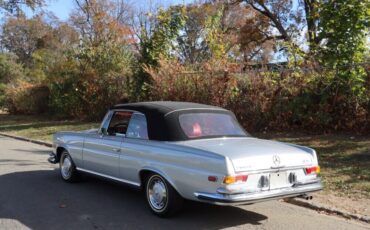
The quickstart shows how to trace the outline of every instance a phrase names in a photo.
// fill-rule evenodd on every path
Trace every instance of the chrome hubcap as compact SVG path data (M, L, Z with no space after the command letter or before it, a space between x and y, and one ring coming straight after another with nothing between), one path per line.
M61 168L61 172L63 177L65 178L69 178L71 173L72 165L72 163L69 157L67 156L66 156L63 161Z
M153 178L149 183L148 189L148 193L149 199L151 206L157 210L161 210L162 209L166 206L167 200L167 194L166 187L164 183L161 179L157 178Z

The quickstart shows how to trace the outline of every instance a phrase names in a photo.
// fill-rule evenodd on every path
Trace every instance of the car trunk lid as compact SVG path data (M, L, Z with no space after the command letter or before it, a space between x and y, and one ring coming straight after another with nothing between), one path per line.
M236 172L273 169L279 168L305 166L311 165L314 161L314 155L296 146L285 143L249 137L237 138L229 137L225 138L201 139L179 142L179 144L207 151L215 153L229 158L232 162Z

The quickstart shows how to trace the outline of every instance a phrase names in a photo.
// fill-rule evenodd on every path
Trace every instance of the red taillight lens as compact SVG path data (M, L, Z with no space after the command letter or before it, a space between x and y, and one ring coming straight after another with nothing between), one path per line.
M225 176L223 182L225 184L230 184L238 182L246 182L248 178L248 175L236 175L234 176Z
M318 173L316 174L320 173L320 166L312 166L314 167L305 168L306 175L307 174L309 174Z
M208 176L208 181L213 182L217 182L218 178L215 176Z
M246 182L248 178L248 175L237 175L236 178L236 182L241 181L242 182Z

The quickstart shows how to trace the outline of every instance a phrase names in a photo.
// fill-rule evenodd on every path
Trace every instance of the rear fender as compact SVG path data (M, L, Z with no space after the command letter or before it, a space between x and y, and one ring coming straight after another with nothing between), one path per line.
M140 173L143 171L150 171L157 174L161 176L166 180L167 180L172 187L183 197L183 196L177 187L173 180L169 175L162 171L158 169L151 167L144 167L139 171L139 175L138 176L140 179L141 180ZM143 182L144 181L140 181L142 186L144 186Z

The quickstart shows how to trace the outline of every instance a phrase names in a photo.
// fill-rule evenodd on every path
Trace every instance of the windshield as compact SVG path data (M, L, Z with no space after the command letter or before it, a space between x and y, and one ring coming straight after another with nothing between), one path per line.
M179 116L180 125L182 129L188 138L199 138L221 136L247 136L246 132L242 129L234 117L228 114L218 113L187 113Z

